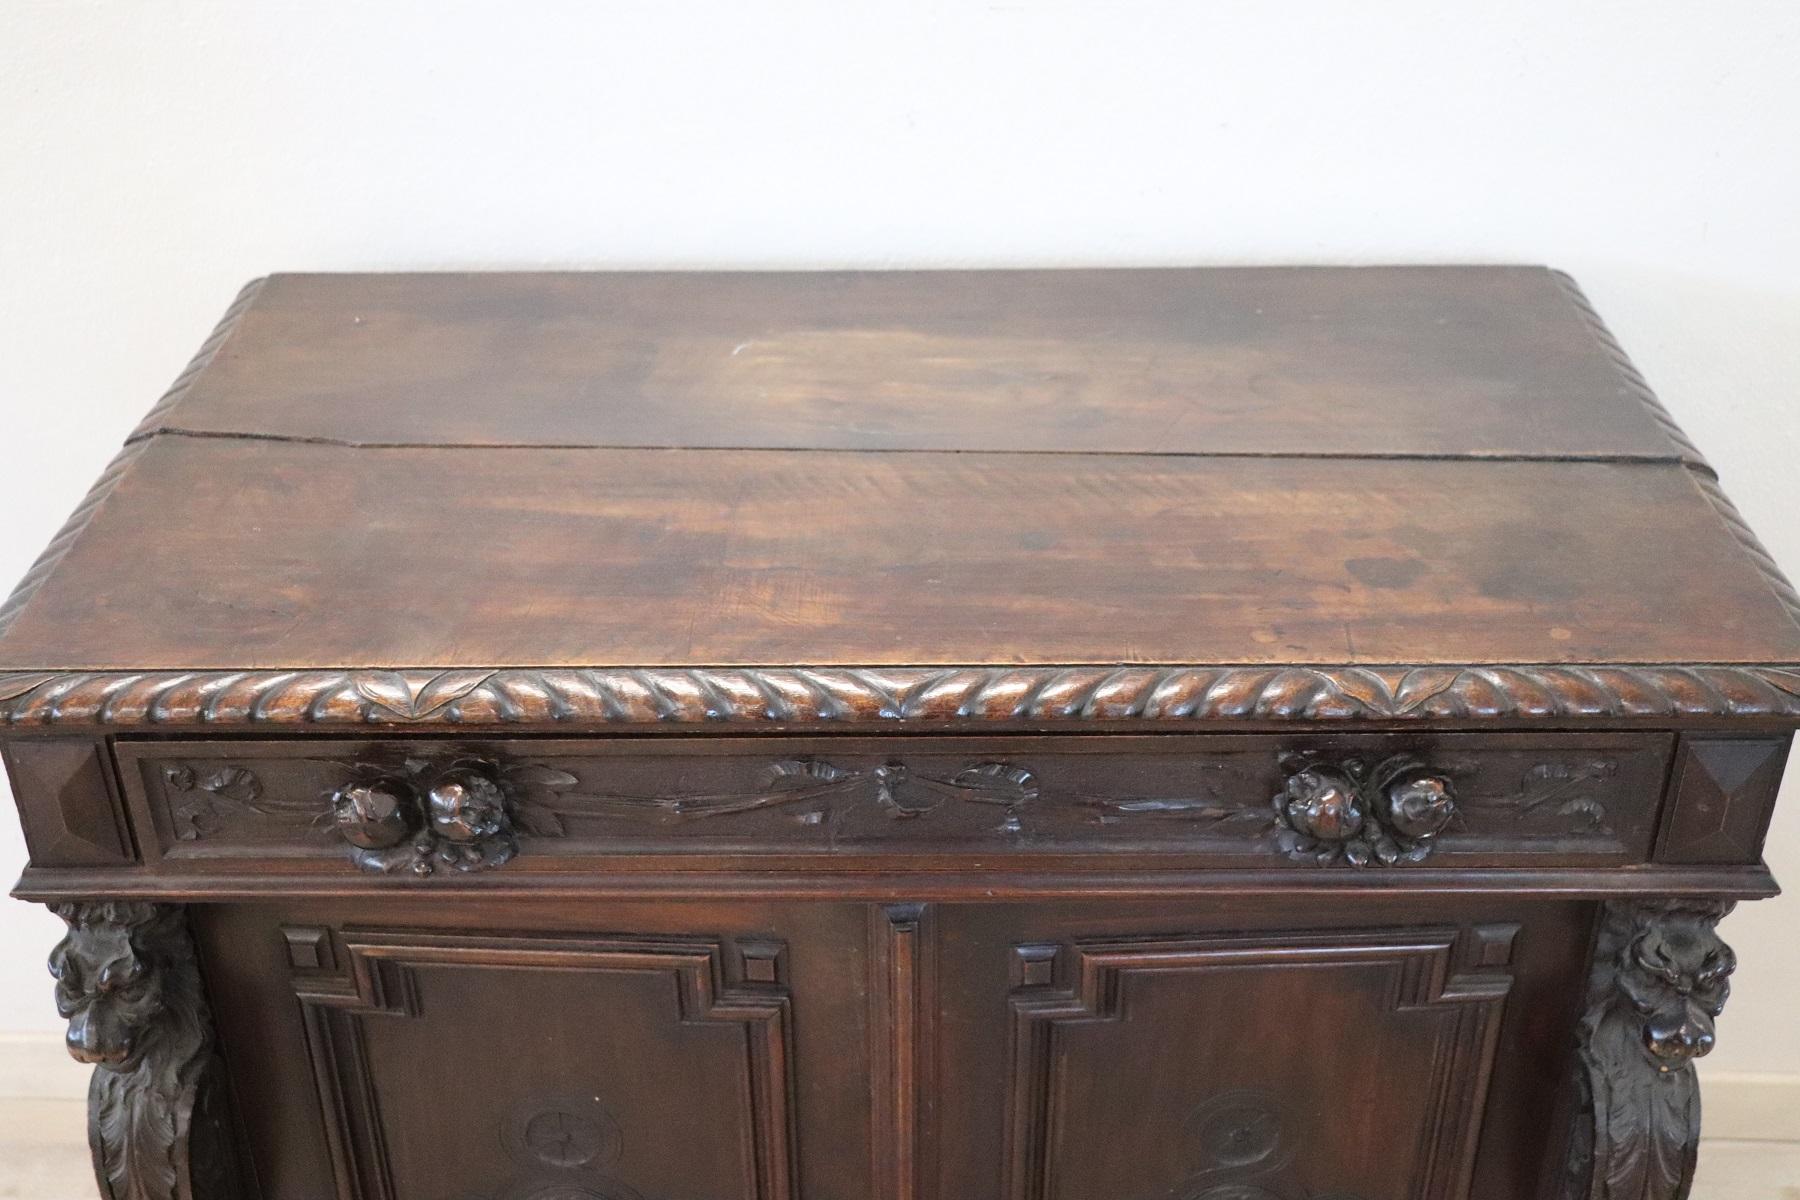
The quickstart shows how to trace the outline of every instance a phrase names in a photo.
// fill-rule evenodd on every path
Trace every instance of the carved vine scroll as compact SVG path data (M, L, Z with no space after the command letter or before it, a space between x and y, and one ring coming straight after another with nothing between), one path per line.
M59 1013L69 1021L67 1044L73 1058L96 1066L89 1090L89 1138L100 1194L108 1200L236 1200L242 1194L230 1138L224 1080L192 945L179 907L131 902L98 902L55 905L69 931L50 956Z
M1726 1003L1736 956L1714 931L1730 904L1692 900L1608 903L1598 941L1586 1012L1581 1024L1577 1086L1580 1100L1564 1200L1685 1200L1691 1188L1700 1128L1700 1095L1693 1063L1713 1048L1714 1022Z

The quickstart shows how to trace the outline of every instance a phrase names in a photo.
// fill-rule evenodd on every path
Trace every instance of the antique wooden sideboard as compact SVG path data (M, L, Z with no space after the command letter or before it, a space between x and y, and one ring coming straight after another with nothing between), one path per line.
M1028 272L277 276L251 284L0 613L0 741L32 856L17 892L68 922L51 962L72 1053L94 1064L91 1139L102 1193L124 1200L1664 1200L1687 1195L1700 1113L1693 1061L1710 1049L1735 960L1714 928L1733 903L1775 893L1760 847L1800 709L1800 601L1569 278L1537 267Z

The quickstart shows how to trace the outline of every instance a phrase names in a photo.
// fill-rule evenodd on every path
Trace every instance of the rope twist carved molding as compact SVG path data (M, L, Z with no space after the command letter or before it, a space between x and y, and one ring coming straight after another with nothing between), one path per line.
M1551 274L1583 319L1594 339L1611 360L1631 394L1639 401L1684 459L1710 475L1712 469L1698 448L1678 424L1607 326L1597 310L1571 275L1564 271L1552 270Z
M1378 666L772 668L603 668L21 673L0 676L0 724L121 726L172 725L246 726L396 724L487 725L665 725L768 722L881 723L896 721L1038 721L1397 720L1710 717L1800 717L1800 665L1466 666Z
M1800 624L1800 595L1718 484L1716 472L1662 403L1571 275L1557 270L1551 273L1583 319L1596 342L1611 360L1628 390L1638 400L1693 471L1696 485L1713 505L1726 525L1750 556L1791 617Z
M150 437L162 430L164 422L186 396L201 373L217 356L268 281L265 276L247 282L222 316L215 328L184 369L144 417L127 442L133 442Z

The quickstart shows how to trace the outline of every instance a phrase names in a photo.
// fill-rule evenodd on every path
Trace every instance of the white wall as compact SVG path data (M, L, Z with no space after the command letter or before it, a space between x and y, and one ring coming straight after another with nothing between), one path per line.
M269 270L531 266L900 265L1544 260L1574 271L1790 573L1800 571L1800 528L1787 518L1800 490L1789 469L1800 449L1800 5L1742 0L1550 0L1482 5L1405 0L1346 3L923 2L278 3L13 0L0 9L0 432L6 481L0 576L17 578L246 278ZM1749 906L1727 925L1744 963L1714 1070L1800 1073L1798 903ZM0 904L0 1031L55 1028L42 958L58 923L26 905ZM1768 857L1800 884L1800 794L1791 795ZM0 819L0 874L24 860L11 819Z

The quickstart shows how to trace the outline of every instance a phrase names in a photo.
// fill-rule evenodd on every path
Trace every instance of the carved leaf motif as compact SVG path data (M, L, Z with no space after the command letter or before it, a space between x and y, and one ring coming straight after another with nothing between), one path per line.
M519 827L529 835L539 837L559 837L565 834L566 828L557 811L560 796L579 785L579 778L568 772L539 763L504 764L500 772L502 784L507 789Z
M1213 827L1229 825L1245 825L1253 833L1273 828L1278 823L1268 806L1226 805L1215 799L1196 797L1125 797L1085 800L1082 805L1092 811L1094 820L1102 825L1113 824L1123 818L1165 819L1197 827Z
M1588 1007L1582 1021L1578 1080L1581 1110L1572 1148L1564 1200L1685 1200L1691 1183L1699 1134L1700 1104L1694 1061L1705 1048L1659 1050L1650 1037L1658 1025L1693 1021L1710 1034L1710 1019L1721 1010L1734 957L1714 931L1730 904L1688 901L1609 902L1595 948Z
M574 787L579 781L573 774L541 764L523 763L506 767L503 772L506 778L529 788L539 788L551 791L563 791Z
M197 768L190 764L178 764L164 767L164 779L170 789L183 796L170 807L178 840L195 840L216 831L220 823L221 809L229 810L247 808L270 815L283 815L288 805L271 809L255 805L262 793L261 783L253 773L244 768L226 765L214 765Z
M764 786L756 790L740 792L694 793L682 795L640 795L621 793L557 791L539 806L551 810L560 824L560 816L595 811L665 820L682 820L724 816L818 800L856 784L863 776L819 760L793 760L776 761L766 770ZM580 782L570 777L572 787Z
M354 689L365 699L377 706L401 716L413 716L413 693L404 676L396 672L372 672L359 673L355 678Z
M1420 667L1407 673L1396 690L1394 698L1394 714L1400 715L1412 712L1424 706L1441 694L1450 690L1456 684L1458 672L1451 668Z
M1036 776L1031 771L1001 763L983 763L964 769L949 781L949 786L964 792L964 798L974 802L1014 806L1024 804L1037 799L1039 792Z
M1355 701L1363 712L1380 714L1392 711L1395 706L1395 699L1382 679L1372 671L1361 671L1347 668L1337 680L1337 686L1345 695Z
M409 715L418 718L426 717L472 692L489 678L493 672L486 670L445 671L434 677L421 688L415 700L411 702Z
M1516 801L1521 817L1551 811L1557 815L1571 818L1572 832L1608 834L1606 807L1600 800L1584 791L1584 786L1612 778L1617 772L1617 762L1610 760L1595 760L1574 765L1564 762L1540 763L1526 772Z
M566 827L560 816L548 807L533 803L528 803L515 806L515 815L520 830L529 836L549 838L566 836Z
M51 674L41 673L37 674L23 674L0 676L0 701L9 701L22 697L56 677Z
M239 1195L234 1168L218 1154L224 1145L213 1117L221 1084L210 1024L191 945L177 909L129 903L73 904L56 907L70 929L51 957L59 1007L67 1014L81 1013L90 1036L81 1042L99 1061L89 1090L90 1139L96 1170L108 1200L230 1200ZM134 983L123 989L101 985L104 970L117 969L126 958L135 965Z
M1605 1110L1605 1137L1614 1149L1606 1163L1604 1200L1671 1200L1681 1194L1698 1138L1695 1085L1691 1071L1663 1075L1640 1068L1629 1072L1619 1071L1611 1078Z
M255 775L246 769L235 767L220 767L209 770L198 778L197 787L240 804L250 804L261 795L261 784Z
M821 760L784 760L771 765L767 773L770 787L778 789L786 787L802 788L815 783L834 784L851 777L853 773Z

